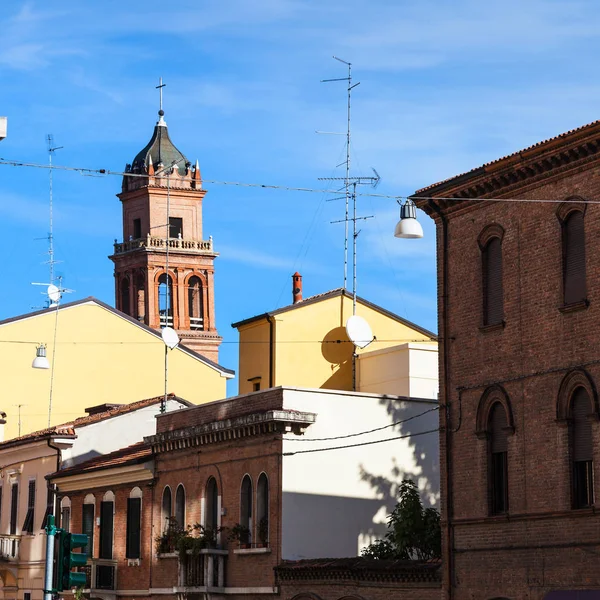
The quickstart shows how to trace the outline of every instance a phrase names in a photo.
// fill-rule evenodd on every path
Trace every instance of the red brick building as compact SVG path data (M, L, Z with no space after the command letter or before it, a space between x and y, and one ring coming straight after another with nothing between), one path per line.
M600 496L600 426L597 388L600 381L600 349L597 342L600 325L600 271L594 260L600 249L600 207L595 204L600 196L600 122L596 122L416 192L417 205L436 221L437 233L441 404L441 477L444 554L444 597L455 599L538 599L579 598L574 590L600 598L600 518L597 509Z

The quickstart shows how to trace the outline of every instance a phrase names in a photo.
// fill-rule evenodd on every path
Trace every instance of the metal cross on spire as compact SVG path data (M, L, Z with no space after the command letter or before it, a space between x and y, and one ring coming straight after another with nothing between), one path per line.
M163 111L163 88L167 85L163 83L162 77L160 77L159 80L159 85L155 87L157 88L155 89L159 89L160 99L160 105L159 107L160 111Z

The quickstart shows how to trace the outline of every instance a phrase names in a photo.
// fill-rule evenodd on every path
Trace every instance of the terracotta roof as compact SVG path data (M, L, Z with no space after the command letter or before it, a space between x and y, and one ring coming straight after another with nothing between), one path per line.
M58 310L65 310L80 305L92 302L114 314L126 320L156 337L162 340L160 332L148 326L134 318L93 297L91 296L79 300L59 305ZM177 348L182 351L201 361L205 364L226 375L235 376L235 371L224 367L180 343ZM20 315L0 321L0 326L12 323L17 321L34 317L56 311L56 307L44 309Z
M505 160L529 153L534 150L538 150L543 151L546 146L551 146L555 142L576 134L585 133L589 130L596 128L600 125L600 119L593 122L560 134L539 142L520 150L486 163L480 166L460 174L451 177L420 189L415 192L415 196L420 195L432 189L452 182L456 180L466 180L473 176L478 175L485 171L486 167L500 163Z
M55 479L92 471L111 468L144 462L150 459L152 455L152 451L150 446L144 442L139 442L132 445L104 455L100 455L78 464L64 469L47 476L48 479Z
M314 295L306 298L299 302L282 307L278 309L251 317L238 322L232 323L232 328L238 328L244 325L289 311L324 300L342 295L348 298L352 298L352 294L347 290L343 288L337 288L326 292ZM361 297L357 296L357 301L362 304L395 320L398 321L432 339L437 339L436 334L392 312Z
M367 580L440 583L440 561L425 562L405 560L383 560L360 557L353 558L313 559L293 561L284 561L275 568L276 576L279 581L325 579L362 581Z
M0 450L13 446L53 437L76 437L76 429L111 418L132 412L161 402L165 395L145 399L135 402L114 407L106 411L78 418L72 421L34 432L15 438L0 443ZM169 394L167 398L177 400L188 407L195 406L190 402L178 397L173 394Z

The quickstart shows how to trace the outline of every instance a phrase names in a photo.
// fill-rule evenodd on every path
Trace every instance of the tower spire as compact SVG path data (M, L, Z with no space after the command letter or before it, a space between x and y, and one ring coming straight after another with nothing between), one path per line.
M162 76L159 79L159 85L155 88L159 90L159 109L158 113L159 117L158 125L166 125L164 120L163 99L163 88L167 86L163 82Z

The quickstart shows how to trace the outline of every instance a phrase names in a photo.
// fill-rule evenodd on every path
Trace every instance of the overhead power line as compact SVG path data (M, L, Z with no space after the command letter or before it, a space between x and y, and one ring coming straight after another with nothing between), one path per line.
M345 439L365 435L379 431L399 425L420 417L428 413L439 410L439 406L435 406L435 407L422 412L402 420L397 421L390 424L373 429L356 433L332 437L322 438L307 438L303 437L289 438L283 438L287 441L300 442L330 441L341 439Z
M433 433L438 432L439 428L430 430L384 439L348 445L338 446L327 448L309 449L283 453L283 456L292 456L300 454L312 453L330 451L370 445L395 441L408 438L416 437Z
M491 198L463 198L411 195L410 196L382 194L370 192L357 191L356 196L395 200L432 200L454 202L467 202L471 201L494 202L548 204L572 203L600 204L600 200L562 199ZM327 194L339 194L339 189L325 189L289 186L270 184L229 181L211 180L203 179L202 183L217 185L269 189L281 191ZM167 180L167 175L152 175L131 173L101 169L92 169L88 168L53 165L51 169L75 172L90 176L112 176L162 179ZM0 157L0 165L19 167L50 169L49 165L20 161L8 160Z

